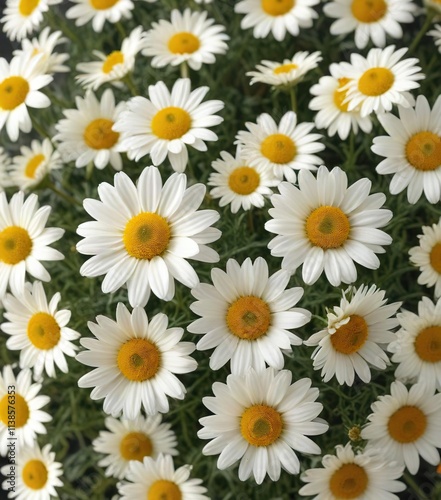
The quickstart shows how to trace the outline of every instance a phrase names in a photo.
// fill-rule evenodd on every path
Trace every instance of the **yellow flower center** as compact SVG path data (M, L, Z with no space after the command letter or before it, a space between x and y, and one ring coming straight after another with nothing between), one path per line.
M415 350L420 359L427 362L436 363L441 361L441 326L430 326L420 331L415 340Z
M92 6L95 10L105 10L110 8L114 6L120 0L90 0L90 2Z
M287 63L289 64L284 64L277 67L273 70L274 74L279 74L288 73L293 70L298 68L298 65L297 65L293 63Z
M388 423L388 430L391 438L400 443L410 443L419 439L425 432L427 425L427 419L424 413L418 408L414 406L403 406L393 413L390 417Z
M378 21L384 17L387 11L387 3L383 0L353 0L351 8L353 16L359 21L363 23L373 23Z
M228 180L228 184L231 190L236 193L242 195L248 195L252 193L256 190L260 183L260 176L256 170L250 167L246 166L242 166L237 168L231 172Z
M262 0L261 5L264 12L269 15L274 16L278 16L283 15L289 12L293 8L295 4L295 0Z
M46 485L48 477L48 471L46 465L40 460L36 459L28 461L22 470L22 477L23 481L27 487L34 490L38 490L42 489Z
M85 129L83 134L84 140L87 146L95 150L108 149L112 148L115 145L119 138L119 134L111 129L114 124L114 121L104 118L99 118L90 122Z
M272 407L262 404L258 404L250 407L245 410L241 417L240 427L243 438L253 446L268 446L274 443L279 437L282 431L283 425L282 415Z
M0 419L6 427L12 421L16 428L23 427L27 422L29 418L29 407L27 402L21 395L17 394L13 396L6 394L0 401Z
M166 480L161 479L154 482L150 487L147 494L147 500L182 500L182 494L180 489L178 485L174 482Z
M409 163L416 169L422 171L432 171L438 169L441 165L441 137L438 135L431 132L424 131L415 134L409 139L406 145L406 157Z
M344 354L348 355L358 351L364 344L368 336L368 327L364 318L357 315L351 315L349 322L339 327L334 334L331 335L331 343L335 350Z
M437 272L441 274L441 243L436 243L433 247L430 253L430 263L433 269Z
M306 220L305 227L307 237L314 246L318 246L324 249L339 248L345 243L349 236L350 230L350 225L348 217L340 208L332 206L322 206L313 210Z
M174 54L191 54L195 52L199 49L200 45L200 41L198 37L193 34L189 32L181 32L177 33L170 38L168 42L168 49Z
M116 65L121 64L124 62L124 54L120 51L112 51L106 58L103 63L102 70L103 72L107 74L111 72Z
M395 80L395 76L389 69L381 67L376 67L365 71L358 81L358 88L361 93L367 96L379 96L387 92L393 85Z
M126 460L130 460L143 461L144 456L151 456L153 449L152 443L149 437L145 434L141 432L131 432L123 437L120 444L120 452L122 457Z
M31 342L37 349L46 350L51 349L57 345L60 339L60 327L53 316L44 312L38 312L31 317L27 326L27 334Z
M0 84L0 109L11 111L20 105L25 102L27 96L30 89L28 81L20 76L12 76L3 80Z
M161 357L160 353L156 345L145 339L134 338L124 343L119 349L117 357L117 363L120 370L125 377L132 381L142 382L155 376L159 369Z
M228 327L231 333L242 339L250 340L254 340L266 334L270 325L271 319L271 312L267 303L255 296L243 296L230 305L227 311L226 319Z
M334 472L330 478L329 487L334 498L342 499L354 499L358 498L366 491L369 480L364 468L354 463L347 463L342 465L339 469Z
M33 244L28 232L28 231L21 227L17 226L9 226L0 232L0 261L1 261L7 264L14 265L26 259L30 255Z
M37 154L28 161L25 168L25 176L33 179L37 170L37 169L45 159L45 156L42 154Z
M18 5L19 11L22 16L27 17L32 14L32 13L39 4L39 0L20 0Z
M279 164L285 164L291 162L294 158L296 156L297 150L295 143L291 138L283 134L271 134L264 139L261 145L261 151L262 155L269 159L271 162Z
M192 122L191 118L188 112L183 109L178 107L170 106L158 111L152 119L151 126L153 134L162 139L169 140L173 140L181 137L190 130Z
M149 212L142 212L128 221L124 230L123 237L124 244L127 251L130 255L138 259L149 260L156 256L161 255L167 249L171 235L170 227L166 219L155 213Z
M350 80L349 78L339 78L338 81L339 85L335 91L334 90L333 99L334 103L339 110L343 112L348 112L348 108L349 102L344 102L346 98L347 94L347 89L343 90L341 88L345 87Z

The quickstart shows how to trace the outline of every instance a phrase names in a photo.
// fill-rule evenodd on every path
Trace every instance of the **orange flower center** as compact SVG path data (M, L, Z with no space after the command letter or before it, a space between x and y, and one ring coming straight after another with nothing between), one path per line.
M427 418L423 412L418 408L414 406L403 406L393 413L390 417L388 423L388 430L391 438L400 443L410 443L418 440L425 432L427 425Z
M132 381L142 382L155 376L160 367L161 355L156 345L145 339L134 338L122 344L118 352L117 359L117 363L120 370L125 377Z
M254 340L266 334L270 325L271 319L271 312L267 303L255 296L243 296L230 305L227 312L226 319L228 327L231 333L242 339L249 340Z
M230 189L237 194L242 195L248 195L254 192L258 187L260 183L260 176L257 171L253 168L247 166L239 167L232 171L229 177L228 182Z
M279 437L283 428L283 422L281 414L272 407L262 404L258 404L250 407L245 410L242 415L240 425L242 435L247 442L254 446L268 446L274 443Z
M378 21L384 17L387 11L387 3L383 0L353 0L351 7L352 13L355 18L359 21L363 23L373 23Z
M199 49L200 45L200 41L198 37L193 34L189 32L181 32L177 33L170 38L168 42L168 49L174 54L191 54L195 52Z
M421 360L431 363L436 363L441 361L441 326L430 326L420 331L415 339L415 351Z
M366 491L369 480L368 476L363 467L353 463L347 463L342 465L339 469L334 472L330 478L329 487L334 498L342 499L354 499L358 498Z
M385 94L393 85L395 81L395 76L389 69L381 67L377 67L367 70L360 78L358 84L358 88L361 93L367 96L371 96L373 97Z
M441 165L441 137L438 135L431 132L424 131L415 134L409 139L406 145L406 157L409 163L416 169L422 171L432 171L438 169Z
M265 13L271 16L279 16L287 14L295 5L295 0L262 0L261 3L262 8Z
M348 217L340 208L332 206L322 206L313 210L306 220L305 228L307 236L311 243L324 249L338 248L342 246L349 237L350 229L350 225Z

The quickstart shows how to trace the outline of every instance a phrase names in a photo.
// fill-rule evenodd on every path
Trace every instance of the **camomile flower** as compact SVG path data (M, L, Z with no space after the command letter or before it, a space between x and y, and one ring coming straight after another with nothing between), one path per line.
M246 75L251 77L250 85L259 82L274 86L292 86L301 81L308 72L317 67L319 62L323 60L319 51L311 53L305 51L303 52L298 52L290 59L284 59L282 63L266 60L262 60L260 64L256 66L256 71L247 72Z
M314 154L325 149L325 145L317 141L323 137L319 134L309 134L314 127L314 123L297 123L297 114L289 110L281 119L278 125L272 117L266 113L261 114L257 119L257 123L246 122L247 131L239 131L236 138L236 143L240 145L242 156L249 164L268 170L273 170L274 176L280 179L284 177L293 184L296 180L295 170L306 169L315 171L322 160Z
M103 411L116 418L122 410L124 418L135 419L140 415L141 406L148 415L169 412L167 396L181 400L185 397L186 389L175 374L187 373L196 370L197 362L189 355L196 349L193 343L180 341L184 332L182 328L168 328L168 319L165 314L159 313L149 320L143 308L137 306L131 314L122 303L118 303L116 311L116 322L101 315L96 318L97 323L88 322L88 327L97 339L83 337L80 342L87 350L76 355L78 361L95 369L80 378L77 385L82 388L94 388L90 396L92 400L104 399Z
M313 19L319 18L317 12L311 8L319 3L320 0L241 0L234 7L235 12L241 14L246 14L241 23L241 29L253 28L253 36L256 38L266 38L271 31L276 41L282 41L285 37L287 31L294 36L299 35L300 28L308 28L312 27Z
M194 70L199 70L203 64L212 64L216 61L215 54L225 54L228 49L226 42L230 37L224 33L225 29L222 25L214 25L214 19L207 19L207 11L193 12L188 8L182 13L175 8L171 13L171 22L164 19L152 23L152 28L146 34L146 47L141 54L154 57L151 62L152 67L160 68L169 65L176 66L184 62Z
M210 87L201 87L191 91L189 78L176 80L170 93L164 82L160 81L154 85L150 85L148 89L149 99L139 96L134 97L128 101L126 110L122 112L113 129L122 134L119 150L127 152L129 159L137 160L150 153L152 163L156 166L160 165L167 157L175 171L180 172L184 171L188 162L187 144L200 151L206 151L207 147L204 141L214 141L218 139L217 135L207 128L221 123L223 118L214 114L224 107L224 103L218 100L202 101Z
M303 327L311 318L310 312L301 308L294 308L304 293L301 287L286 289L291 273L281 270L269 277L268 264L259 256L253 263L248 257L241 267L235 259L228 259L226 273L217 268L212 269L211 275L214 285L202 284L191 290L192 295L198 300L190 305L190 309L201 317L186 327L190 332L205 335L197 344L197 350L215 349L210 359L210 368L216 370L222 367L230 360L232 374L245 374L251 366L257 371L265 369L265 363L277 369L283 369L284 361L281 349L291 350L291 345L302 345L302 339L288 330Z
M399 39L403 37L403 32L400 23L412 23L417 9L412 0L335 0L324 5L324 13L329 17L337 19L331 26L330 31L332 35L340 35L349 33L355 31L355 45L360 49L364 49L371 39L373 44L378 47L384 47L386 43L386 35Z
M121 170L123 165L121 156L117 149L120 143L120 134L112 128L125 106L123 102L115 105L115 98L112 89L105 89L100 102L92 91L88 91L84 98L77 96L76 101L77 109L71 109L63 111L65 118L60 120L56 125L57 134L53 140L60 142L58 149L64 162L75 161L75 166L79 168L93 162L96 168L103 169L109 164L116 170Z
M340 445L336 446L336 455L325 455L322 460L323 468L308 469L301 476L302 481L308 483L299 490L299 494L305 496L314 496L313 500L325 499L330 500L353 499L377 499L399 500L399 496L392 494L406 490L406 485L399 480L404 473L404 466L385 460L384 456L381 451L359 451L355 453L352 449L350 443L345 446Z
M405 465L411 474L416 474L420 465L420 456L429 463L436 466L440 461L440 456L437 448L441 448L441 434L440 430L441 414L441 393L434 394L422 384L415 384L408 390L402 382L396 380L391 385L391 395L380 396L371 406L373 413L369 415L367 426L363 428L361 437L368 441L367 448L380 450L385 460L389 462L393 461Z
M23 56L17 57L13 57L9 64L4 58L0 58L0 131L5 127L10 140L15 142L18 139L20 130L28 134L32 129L32 123L27 108L45 108L50 106L50 99L39 90L47 85L53 80L52 76L46 74L42 74L39 62L41 57L31 57L29 53Z
M433 30L428 31L427 35L431 35L434 39L434 43L438 48L438 50L441 54L441 26L440 24L436 24Z
M45 206L38 208L38 196L32 193L24 201L24 193L21 191L14 194L8 204L5 192L0 193L0 300L4 297L8 282L14 296L22 293L24 289L26 272L35 278L42 281L50 281L50 276L40 261L62 260L64 256L58 251L49 246L63 236L64 230L60 228L44 228L51 210L51 206Z
M132 462L129 467L128 478L131 482L124 482L117 485L120 496L120 500L147 499L192 500L210 500L205 494L208 490L201 485L202 479L190 479L191 465L185 465L175 470L172 457L169 455L160 454L156 460L150 457L145 457L142 463L136 462Z
M417 98L415 108L398 107L399 118L391 114L385 114L378 117L388 136L375 137L371 149L375 153L386 158L377 165L376 169L379 174L383 175L394 174L389 187L390 192L395 195L407 189L407 198L409 203L414 204L418 201L423 193L429 202L435 204L441 200L441 97L437 98L432 110L425 96L421 95Z
M3 300L3 305L5 309L4 318L10 322L1 324L1 330L10 336L6 342L6 347L11 350L20 350L20 367L34 368L34 376L39 378L44 370L49 377L55 377L55 365L64 373L68 373L68 367L66 362L65 355L73 357L77 348L71 341L75 340L80 337L79 333L67 327L71 314L69 310L56 310L61 297L60 293L56 293L48 302L42 283L36 281L28 286L18 297L8 294Z
M128 19L132 18L131 11L134 7L132 0L69 0L77 5L75 5L66 11L66 15L67 19L75 19L75 26L83 26L92 20L92 26L94 31L100 33L103 29L105 22L116 23L123 19Z
M52 416L40 409L49 403L50 399L48 396L38 395L41 388L41 384L32 384L31 373L30 369L22 369L16 378L10 365L5 365L0 376L0 455L5 457L8 453L8 438L9 434L8 425L8 421L13 417L15 426L14 433L17 449L19 450L25 447L31 447L35 441L37 434L46 434L46 430L43 424L52 420Z
M92 443L95 452L107 455L97 463L101 467L106 467L105 475L122 479L126 477L130 465L132 461L142 462L145 457L157 458L160 453L171 455L178 455L176 448L177 442L175 433L170 428L170 424L161 423L161 414L145 417L140 415L133 420L123 419L118 420L111 417L105 418L105 424L109 431L101 431L98 437Z
M386 305L385 292L378 289L374 285L369 288L365 286L351 290L351 297L349 301L345 291L339 305L327 313L328 323L326 328L314 334L303 343L310 346L318 346L312 355L314 370L322 369L321 374L325 383L335 376L340 384L353 385L355 374L365 383L370 382L371 378L370 366L384 370L389 363L389 358L380 345L385 345L396 339L395 334L390 331L398 325L398 321L394 316L402 303L398 302Z
M201 451L206 455L220 455L217 462L217 467L223 470L240 460L238 475L241 481L245 481L252 475L258 484L262 483L267 473L274 482L280 478L281 468L292 474L298 474L300 469L299 459L295 451L310 454L320 454L320 448L306 435L317 435L326 432L328 424L318 417L323 407L321 403L316 402L320 390L311 387L311 380L306 377L291 384L292 374L289 370L276 371L272 367L262 371L249 370L243 375L229 375L225 384L218 382L213 383L212 389L215 397L203 397L203 404L215 414L198 420L203 427L198 433L198 438L211 440Z
M0 192L4 191L4 188L11 186L11 183L9 175L9 170L11 162L11 159L4 149L0 145Z
M175 279L193 289L199 282L198 276L186 259L213 263L219 260L218 254L206 245L220 238L221 232L210 225L219 219L218 211L210 210L197 210L203 201L206 187L202 184L196 184L188 188L185 174L174 173L162 186L162 180L157 167L147 167L142 171L136 186L127 175L121 172L115 175L115 187L107 183L100 183L98 193L102 201L84 199L85 210L96 220L80 224L76 232L84 238L77 245L78 252L94 256L82 265L80 272L83 276L94 277L106 274L101 287L104 293L113 293L127 282L129 304L133 306L146 306L151 290L159 299L170 300L174 297Z
M324 166L320 166L316 178L307 170L301 170L299 174L299 188L284 181L278 186L280 194L272 194L271 201L274 207L268 211L272 219L265 223L265 230L278 235L270 241L268 246L273 256L283 257L282 268L294 272L303 263L302 276L306 284L314 284L324 271L329 282L334 286L339 286L341 282L352 283L358 278L354 261L369 269L376 269L381 265L376 253L384 253L383 245L390 245L393 238L377 228L384 227L392 217L392 211L381 208L386 200L386 196L382 193L370 194L371 181L365 178L359 180L348 188L346 175L338 166L330 171Z

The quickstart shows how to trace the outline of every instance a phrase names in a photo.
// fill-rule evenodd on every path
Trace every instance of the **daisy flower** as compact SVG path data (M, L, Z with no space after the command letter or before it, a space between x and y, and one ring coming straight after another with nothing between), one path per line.
M278 235L270 241L268 246L273 256L283 257L282 268L294 272L303 263L302 276L306 284L314 284L324 271L327 278L333 286L339 286L341 282L352 283L358 278L354 262L370 269L377 269L381 263L375 253L384 253L383 245L390 245L393 238L377 228L386 226L392 217L392 211L381 208L387 198L383 193L369 194L372 182L365 177L347 188L347 175L338 166L331 171L324 166L320 166L316 178L307 170L301 170L299 174L299 188L287 182L282 182L279 186L279 194L272 195L271 200L274 207L268 211L272 219L266 222L265 229Z
M22 146L20 150L21 155L15 156L12 160L12 164L10 168L10 178L12 183L20 189L25 191L35 187L45 178L47 174L53 170L59 169L63 166L59 152L54 149L50 140L46 138L41 142L37 140L32 141L30 147Z
M77 109L71 109L63 111L65 118L60 120L56 125L57 134L53 140L61 143L58 148L65 162L75 160L75 166L79 168L93 162L96 168L103 169L109 164L116 170L122 170L122 159L118 149L120 142L120 134L115 132L112 128L125 106L125 102L115 105L115 98L112 89L105 89L100 102L92 91L88 91L84 98L77 96L76 101Z
M346 446L340 445L336 446L336 455L325 455L322 460L323 468L308 469L301 476L302 481L308 483L299 490L299 494L305 496L314 496L314 500L325 499L329 500L352 499L377 499L400 500L394 493L406 490L406 485L398 480L404 472L404 467L393 462L389 463L379 451L359 451L355 454L349 442Z
M49 403L50 399L48 396L38 395L41 388L41 384L32 384L31 371L28 369L21 370L17 377L14 376L11 365L5 365L0 376L0 455L5 457L8 452L8 426L12 415L15 424L14 435L17 439L16 443L18 450L32 446L36 438L36 434L46 434L46 430L43 424L52 420L52 416L40 409Z
M157 458L160 453L171 455L177 455L176 446L177 442L175 433L170 428L170 424L161 423L161 414L145 417L140 415L133 420L124 419L118 420L108 416L105 420L105 425L110 432L102 431L92 444L95 452L107 455L97 463L101 467L106 467L105 475L122 479L126 477L130 465L132 461L142 462L145 457Z
M321 374L326 384L334 375L340 384L353 385L355 372L363 382L368 383L371 379L370 365L378 369L385 369L390 360L379 344L387 344L396 339L396 335L390 331L398 325L398 321L394 316L401 304L399 302L386 305L385 292L378 289L374 285L369 288L365 286L350 291L352 296L349 301L345 291L339 305L327 313L328 323L327 327L303 342L310 346L318 346L312 355L314 370L322 370Z
M116 23L123 19L131 19L131 11L134 7L132 0L71 0L75 5L66 11L66 15L67 19L75 19L75 26L82 26L91 21L92 25L94 31L100 33L103 29L105 22Z
M11 162L10 158L4 149L0 145L0 192L4 191L4 188L11 186L11 182L9 176L9 170Z
M241 376L232 374L227 377L226 384L215 382L212 387L215 397L203 397L203 404L215 414L198 420L203 427L197 434L202 439L212 439L201 451L206 455L220 455L217 462L217 467L222 470L240 460L239 471L239 479L245 481L252 475L258 484L262 483L267 473L273 482L279 479L282 468L292 474L298 474L300 469L299 459L295 451L311 454L320 454L320 449L307 435L317 435L326 432L328 424L318 417L323 407L321 403L315 402L319 394L319 390L311 387L311 380L307 378L300 379L291 385L292 373L287 370L276 372L272 367L258 372L251 369Z
M141 54L148 56L153 56L151 66L159 68L169 65L176 66L185 62L194 70L199 70L203 64L213 64L215 60L215 54L225 54L228 49L226 42L230 37L224 33L225 29L222 25L214 25L214 19L207 19L207 11L193 12L188 8L182 13L175 8L171 13L171 22L163 19L152 23L152 29L147 32L146 39L146 47Z
M398 380L422 383L430 392L441 391L441 298L435 304L426 296L418 304L418 315L405 310L397 315L401 328L397 333L397 339L388 346L388 350L393 353L392 361L399 364L395 372L395 376Z
M298 36L300 28L308 28L312 27L313 19L318 18L318 14L311 8L319 3L320 0L241 0L234 7L235 12L246 16L241 20L241 29L253 28L253 36L256 38L266 38L271 31L276 40L280 41L284 40L287 30L291 35Z
M264 197L272 194L271 187L279 184L280 180L274 177L271 170L269 171L265 168L248 165L244 159L238 147L235 157L224 151L220 153L221 159L212 162L212 166L216 173L211 173L208 182L208 186L216 186L210 191L210 195L215 199L220 198L219 204L220 208L230 203L232 213L237 213L241 207L245 210L249 210L253 206L260 208L264 206L265 201Z
M60 228L44 228L51 210L51 206L45 206L38 208L38 196L32 193L24 201L24 193L21 191L14 194L8 204L5 192L0 193L0 300L4 297L8 282L14 295L18 295L23 292L25 284L25 273L27 272L36 279L44 281L50 281L50 276L40 261L62 260L64 256L58 251L48 246L61 238L65 231Z
M210 368L216 370L222 367L230 360L232 374L245 374L251 366L257 371L265 369L265 363L277 369L283 369L284 363L282 348L291 351L291 345L301 345L303 340L288 330L301 327L309 321L311 316L310 312L301 308L294 308L304 293L301 287L286 289L291 273L281 270L269 277L268 264L259 256L254 263L248 257L241 267L235 259L228 259L226 273L217 268L211 270L211 275L214 285L202 284L191 290L192 295L198 300L190 305L190 309L201 317L187 327L190 332L205 335L198 343L197 350L215 349L210 359Z
M103 410L115 418L122 410L124 418L137 419L142 407L148 415L154 415L159 412L164 414L170 410L167 396L180 400L184 398L186 391L185 387L174 374L188 373L196 369L197 363L190 355L196 347L192 342L180 342L184 332L182 328L168 328L168 317L160 312L149 321L144 309L136 307L131 314L122 303L118 303L116 311L116 322L104 316L96 317L97 323L88 322L88 327L97 339L83 337L80 341L82 346L89 350L77 354L78 361L95 369L80 378L77 385L82 388L94 387L91 393L91 399L96 400L104 398Z
M337 19L331 26L330 31L332 35L340 35L349 33L355 31L355 43L358 49L364 49L371 39L373 44L378 47L384 47L386 43L386 35L399 39L403 37L403 31L399 23L413 23L416 10L416 5L410 0L335 0L324 5L324 13L329 17Z
M440 430L441 414L441 393L434 394L422 384L415 384L408 390L402 382L396 380L391 385L391 395L380 396L371 406L373 412L368 418L369 422L362 432L362 439L368 440L367 448L379 449L387 461L405 465L411 474L416 474L420 465L420 455L429 463L436 466L440 461L440 456L437 448L441 448L441 434Z
M40 62L41 57L31 57L29 53L24 56L18 57L13 57L9 64L4 58L0 58L0 132L4 126L11 141L17 141L20 130L26 133L30 132L32 128L32 123L28 112L27 107L36 108L45 108L50 106L50 99L39 90L47 85L53 80L52 76L41 73Z
M297 124L297 115L293 111L289 111L281 118L279 126L269 114L264 113L259 116L256 123L246 122L247 131L239 131L236 138L236 143L240 145L243 158L253 165L268 170L273 170L274 175L280 179L284 176L289 181L293 183L296 181L296 175L294 170L304 169L315 170L322 160L314 154L325 149L325 145L317 141L323 137L319 134L309 134L314 127L314 123L303 123Z
M150 457L145 457L143 463L132 462L129 467L128 478L132 483L123 482L118 484L118 491L121 496L119 500L128 500L149 498L156 499L203 500L210 500L205 494L208 490L201 485L202 479L189 479L191 469L191 465L185 465L175 470L172 457L169 455L160 454L156 460Z
M428 31L428 35L432 36L434 39L434 43L438 48L438 50L441 54L441 26L440 24L436 24L433 30Z
M156 166L160 165L167 157L175 171L183 172L188 162L187 144L200 151L206 151L207 147L204 141L216 141L219 137L207 128L221 123L223 118L214 114L224 107L224 102L217 100L202 102L210 87L201 87L191 91L190 87L191 83L188 78L177 80L173 86L171 94L163 81L149 86L148 91L150 100L138 95L127 102L127 110L123 111L114 127L115 131L122 133L121 143L119 150L127 152L129 159L137 160L150 153L152 163Z
M256 66L256 71L247 72L246 75L251 77L250 85L259 82L274 86L292 86L301 81L308 72L317 67L319 62L322 61L321 52L318 51L313 53L305 52L298 52L290 59L284 59L282 63L266 60L262 60L260 64Z
M193 289L200 281L193 268L185 259L189 258L199 261L214 263L219 260L218 254L206 245L220 238L221 232L209 226L219 219L219 213L213 210L197 210L203 200L206 190L204 184L195 184L186 190L186 175L175 173L163 184L157 167L147 167L143 171L136 185L122 172L115 175L115 188L107 183L100 183L98 193L102 201L84 199L85 210L97 220L80 224L77 231L84 239L76 245L80 253L94 256L82 265L80 272L83 276L94 277L106 274L102 284L103 293L113 293L127 282L129 304L145 307L150 295L150 289L159 299L170 300L174 297L174 279Z
M71 341L75 340L80 337L79 333L67 327L71 314L69 310L56 310L61 297L60 293L56 293L48 302L42 283L36 281L27 287L18 297L8 294L3 300L3 305L5 309L4 318L10 322L1 324L1 330L10 336L6 342L6 347L11 350L20 350L20 367L34 368L34 375L39 378L44 370L49 377L55 377L55 363L63 373L68 373L68 367L65 359L65 355L73 357L77 348Z
M414 204L419 200L423 192L428 201L434 204L439 202L441 198L441 97L437 98L432 110L425 96L419 95L414 108L398 107L399 118L391 114L380 115L379 120L385 130L390 135L373 138L372 152L387 159L380 162L376 168L377 172L382 175L394 174L389 187L391 194L398 194L407 188L407 198L410 204Z

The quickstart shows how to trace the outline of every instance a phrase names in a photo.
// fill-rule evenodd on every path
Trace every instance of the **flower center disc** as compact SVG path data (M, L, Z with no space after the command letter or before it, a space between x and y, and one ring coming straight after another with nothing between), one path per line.
M422 131L412 136L406 144L406 157L409 162L415 169L423 171L431 171L435 170L441 166L441 138L439 135L429 132Z
M0 108L7 111L11 111L20 105L25 102L27 96L30 89L27 80L19 76L12 76L7 78L0 83Z
M430 253L430 263L433 269L437 272L441 274L441 243L436 243L433 247Z
M121 64L124 62L124 56L122 52L120 51L112 51L106 58L104 62L102 67L102 71L107 74L111 72L116 65Z
M349 102L344 102L346 98L347 94L347 90L342 90L343 86L344 88L350 80L349 78L340 78L338 80L339 86L334 92L333 96L333 100L335 105L340 111L344 112L348 112L348 108Z
M18 4L19 11L22 16L27 17L32 14L32 13L38 5L39 4L39 0L20 0L19 5Z
M124 230L123 237L123 242L128 253L132 256L139 259L149 260L158 255L162 255L168 246L171 234L169 225L165 219L159 215L151 212L142 212L128 221Z
M155 376L159 369L160 363L160 353L156 345L145 339L137 339L136 338L128 341L121 346L118 352L117 361L118 366L123 375L130 380L140 382L147 380Z
M322 206L310 212L312 213L307 217L305 226L307 236L311 243L324 249L338 248L342 246L349 237L350 229L350 224L347 216L340 208L332 206Z
M105 10L110 8L114 6L120 0L90 0L90 2L94 9L99 10Z
M273 70L273 73L276 74L283 74L288 73L298 68L298 65L297 65L293 63L287 63L289 64L284 64L277 67Z
M351 315L349 322L339 327L334 334L330 335L331 342L335 350L347 355L358 351L364 344L368 336L368 329L367 324L363 317L356 315Z
M120 452L122 457L126 460L130 460L143 461L144 456L151 456L153 448L152 443L148 436L141 432L133 432L124 436L120 444Z
M355 499L360 497L367 489L369 479L363 467L353 463L348 463L342 465L339 469L334 472L330 479L329 487L334 497L340 499Z
M283 134L274 134L267 137L262 141L261 148L261 153L273 163L282 164L286 164L293 160L296 155L297 149L293 140L289 137Z
M38 460L30 460L25 465L22 470L22 475L23 481L26 485L28 487L35 490L39 490L43 488L46 484L48 477L48 472L46 467L42 461Z
M0 261L1 261L7 264L14 265L26 259L31 252L33 244L28 232L20 226L9 226L0 233Z
M113 131L112 127L115 123L111 120L103 118L99 118L90 122L85 129L84 134L84 140L87 146L96 150L105 149L109 149L115 145L119 138L119 133Z
M395 76L388 68L376 67L368 70L360 77L358 84L358 88L361 93L367 96L373 96L373 97L381 95L387 92L393 85L395 80Z
M177 33L170 38L168 44L168 49L174 54L191 54L195 52L199 49L200 45L200 39L193 34L189 32L181 32Z
M36 176L35 175L37 169L45 159L45 156L42 154L38 154L31 158L26 165L25 170L25 176L32 179Z
M281 414L273 408L266 405L260 404L249 407L242 413L240 426L241 428L241 433L245 440L254 446L268 446L275 442L279 437L282 431L283 425Z
M188 112L183 109L178 107L170 106L158 111L152 119L151 126L153 134L162 139L169 140L173 140L181 137L190 130L192 121Z
M359 21L363 23L372 23L376 22L384 17L387 11L387 3L383 0L353 0L351 7L352 13L355 18Z
M226 319L229 330L239 338L249 340L254 340L266 334L270 325L271 319L271 312L267 303L255 296L245 296L240 298L230 305L228 309Z
M427 362L436 363L441 361L441 326L431 326L420 331L415 340L415 350L420 359Z
M269 15L274 16L278 16L283 15L289 12L293 8L295 4L295 0L262 0L261 5L264 12Z
M403 406L393 413L389 419L388 424L388 430L391 437L396 441L400 443L410 443L419 439L425 432L427 425L427 419L424 413L418 408L414 406Z
M251 167L244 166L235 169L230 175L228 181L229 186L232 191L238 194L243 195L248 195L254 192L260 183L260 175Z
M37 349L46 350L52 349L53 347L57 345L60 339L60 327L53 316L44 312L40 312L33 315L30 319L27 326L27 334L31 342Z
M23 427L27 422L29 418L29 407L25 399L19 394L15 394L15 402L13 403L10 395L7 394L3 396L0 402L0 419L6 427L11 419L11 412L7 410L14 409L14 424L16 428Z
M182 500L182 495L181 490L177 484L171 481L161 479L156 481L150 486L147 496L147 500Z

